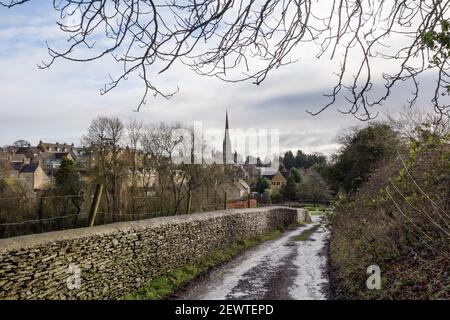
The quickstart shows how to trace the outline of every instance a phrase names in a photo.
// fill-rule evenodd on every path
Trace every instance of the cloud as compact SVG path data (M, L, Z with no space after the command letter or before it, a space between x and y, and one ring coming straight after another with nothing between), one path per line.
M303 57L299 62L286 67L274 70L259 87L248 82L228 83L212 78L199 76L180 63L176 63L173 68L157 77L152 77L154 84L170 91L180 87L180 92L171 99L149 97L147 104L140 113L133 112L143 92L142 84L137 77L132 77L107 95L99 96L99 90L108 80L108 74L119 75L122 68L110 57L95 62L82 64L59 60L50 70L38 70L36 64L47 57L45 39L63 43L64 38L54 24L54 15L49 13L50 7L40 7L40 17L47 13L48 18L34 18L32 7L28 7L25 14L21 10L5 12L0 11L0 71L0 145L8 144L20 138L36 143L41 139L57 142L78 143L92 119L100 115L117 116L123 119L140 118L149 123L162 121L173 122L178 121L191 125L196 121L203 121L206 128L224 129L225 109L229 110L230 124L233 129L280 129L280 149L302 149L308 152L318 151L328 154L337 150L336 135L345 128L359 122L351 116L339 114L334 106L317 116L310 116L305 110L315 111L327 101L323 94L329 92L336 79L332 72L338 67L335 62L315 59L313 52L304 49L292 53ZM405 95L410 89L404 88L386 105L400 108ZM154 75L159 69L152 69Z

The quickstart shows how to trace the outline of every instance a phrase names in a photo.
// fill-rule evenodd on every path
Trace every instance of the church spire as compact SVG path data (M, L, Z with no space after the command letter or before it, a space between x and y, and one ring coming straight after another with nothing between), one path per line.
M225 126L225 130L228 130L229 128L228 115L228 111L226 108L226 119Z
M231 141L229 131L228 111L227 109L226 111L225 130L225 134L223 142L223 163L226 164L232 163L233 159L233 156L231 152Z

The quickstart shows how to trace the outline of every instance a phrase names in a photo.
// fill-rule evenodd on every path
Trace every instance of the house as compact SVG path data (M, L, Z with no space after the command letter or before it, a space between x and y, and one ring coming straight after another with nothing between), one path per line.
M28 164L23 164L19 172L18 176L19 180L21 180L27 185L34 190L38 190L43 189L49 182L50 184L51 179L45 172L40 163L30 163Z
M85 167L87 166L89 161L92 157L91 151L87 148L81 147L72 147L70 151L71 156L75 162L79 167Z
M250 187L244 180L240 179L239 180L225 183L224 185L224 189L227 193L227 195L228 201L232 201L245 199L250 193Z
M10 161L10 155L6 152L2 150L0 152L0 163L6 163Z
M286 186L288 176L288 172L283 172L279 170L277 171L262 170L261 172L261 176L268 179L271 183L271 187L275 189L281 189L285 184Z
M40 143L36 146L43 152L69 152L74 148L74 144L72 143L71 145L65 144L67 143L59 144L58 142L54 143L45 143L41 141L38 142Z
M26 147L20 147L16 149L14 153L11 153L15 156L19 156L20 155L22 156L33 160L34 159L41 153L41 150L37 147L28 146Z
M28 163L30 162L30 158L29 158L24 154L20 154L16 153L9 156L9 162L14 163Z
M19 179L19 173L24 163L20 162L11 162L7 164L4 171L0 177L1 178L11 179L15 180Z
M0 163L3 167L2 172L2 177L6 177L12 179L19 179L23 180L35 190L39 189L50 180L61 166L62 159L66 157L79 165L87 163L86 156L86 151L82 148L76 148L73 144L45 143L41 141L37 146L26 145L18 147L12 146L0 149ZM42 175L42 169L44 172Z
M142 189L150 189L155 187L159 184L158 179L158 174L156 170L146 170L143 168L138 168L135 173L130 169L127 170L127 176L126 174L125 184L129 187L131 187L133 183L132 177L134 175L136 187ZM181 181L179 175L176 175L177 181Z
M31 159L27 158L24 154L4 154L0 156L0 161L3 168L3 170L1 178L14 179L18 179L19 177L19 173L24 164L29 164Z
M242 199L242 197L246 197L247 195L251 193L251 189L250 187L245 180L241 179L239 179L237 183L243 188L244 192L241 197Z
M43 164L45 171L49 174L53 175L53 174L61 165L62 159L66 157L67 158L73 161L74 161L74 158L70 152L51 152L48 151L41 153L39 157L38 158Z

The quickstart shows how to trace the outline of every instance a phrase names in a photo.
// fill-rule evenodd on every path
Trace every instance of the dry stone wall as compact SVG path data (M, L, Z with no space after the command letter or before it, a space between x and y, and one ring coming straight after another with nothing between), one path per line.
M241 239L250 238L298 222L299 216L297 210L282 207L247 209L219 211L206 213L149 219L138 221L117 223L89 228L74 229L5 239L0 239L0 299L117 299L141 286L156 276L191 263L196 263L217 249L225 247Z
M302 209L297 209L297 219L298 223L303 224L313 223L312 222L312 220L311 215L310 215L308 210L306 209L300 208Z

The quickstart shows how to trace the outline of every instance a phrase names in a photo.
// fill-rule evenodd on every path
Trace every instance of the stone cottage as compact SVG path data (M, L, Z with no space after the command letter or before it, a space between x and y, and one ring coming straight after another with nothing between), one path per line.
M250 194L250 188L248 184L242 179L239 179L239 180L226 183L224 186L226 193L227 191L228 200L230 201L234 201L244 199Z
M31 188L36 191L44 188L47 184L51 182L51 178L46 174L40 163L30 163L28 164L24 164L21 168L19 172L19 180L22 180L25 184Z
M288 172L282 172L278 170L279 171L266 172L262 172L261 175L262 176L268 179L271 183L271 188L279 190L280 189L287 183Z

